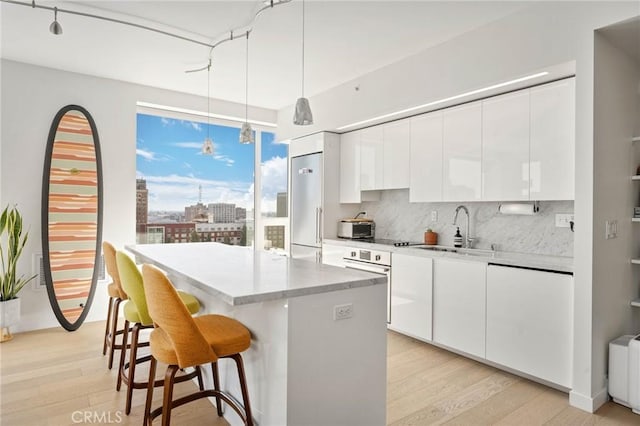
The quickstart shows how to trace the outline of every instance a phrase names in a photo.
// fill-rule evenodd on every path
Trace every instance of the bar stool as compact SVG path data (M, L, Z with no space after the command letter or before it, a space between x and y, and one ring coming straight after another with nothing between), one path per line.
M138 348L148 346L150 342L139 342L140 329L153 328L153 322L149 314L141 274L132 258L121 251L117 251L115 257L122 285L129 297L129 301L125 304L123 309L125 320L125 330L129 330L129 325L134 324L131 328L131 342L128 346L130 350L128 362L124 362L129 332L124 332L123 343L126 349L121 352L119 367L119 371L116 388L119 392L122 382L126 383L127 389L125 413L130 415L133 389L147 389L148 382L135 382L135 369L137 364L151 360L149 355L137 358ZM190 314L196 314L200 308L199 302L193 295L183 292L179 292L180 299ZM182 382L197 377L200 389L204 389L201 371L198 367L194 372L179 377L175 381ZM163 386L164 380L154 381L154 377L150 379L154 386Z
M215 397L218 416L222 416L221 400L225 400L247 425L253 425L243 362L240 353L251 347L251 339L249 330L236 320L225 316L209 314L196 317L191 316L168 278L158 268L145 264L142 268L143 280L149 311L156 327L150 334L151 361L145 410L145 423L151 426L153 419L162 414L162 426L170 426L171 409L195 400L206 397ZM177 371L184 368L197 366L211 362L213 377L214 389L204 390L173 400L173 388ZM244 406L244 409L228 395L220 390L217 362L219 358L231 358L236 362ZM152 382L155 375L158 360L168 365L165 375L163 405L151 411L153 392Z
M113 245L105 241L103 244L103 251L107 271L113 281L107 286L109 297L108 314L105 326L105 331L103 345L103 356L109 348L108 368L112 369L115 350L122 350L122 345L116 343L116 337L123 334L124 329L117 329L119 310L120 304L128 299L126 292L122 288L116 262L116 251Z

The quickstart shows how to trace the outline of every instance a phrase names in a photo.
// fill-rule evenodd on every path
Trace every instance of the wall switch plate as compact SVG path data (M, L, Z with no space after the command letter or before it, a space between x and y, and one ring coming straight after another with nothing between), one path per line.
M334 320L341 320L351 318L353 315L353 306L352 302L347 304L339 305L335 305L334 308Z
M570 222L574 221L574 214L556 214L555 217L555 226L558 227L562 227L569 228L570 226Z
M438 212L434 210L432 211L431 212L431 220L432 222L436 222L438 217Z
M608 239L613 239L617 237L617 220L607 220L605 223L605 238Z

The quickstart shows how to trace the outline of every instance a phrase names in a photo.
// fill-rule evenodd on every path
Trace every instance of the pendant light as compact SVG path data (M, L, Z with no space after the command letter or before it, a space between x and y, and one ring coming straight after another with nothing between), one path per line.
M55 35L61 35L63 34L63 30L61 25L60 24L57 20L57 14L58 10L57 7L54 7L54 20L51 24L49 28L50 32Z
M211 62L210 58L207 68L207 136L204 141L202 146L201 151L203 155L209 155L213 156L214 152L214 147L212 139L209 137L210 127L210 78Z
M293 121L294 125L309 125L313 124L313 118L308 99L304 97L304 35L305 13L305 1L302 0L302 96L297 99Z
M246 57L245 80L245 121L242 125L240 133L239 142L243 144L249 144L254 143L254 135L253 130L251 126L248 122L248 98L249 66L249 35L251 31L247 30L246 35Z

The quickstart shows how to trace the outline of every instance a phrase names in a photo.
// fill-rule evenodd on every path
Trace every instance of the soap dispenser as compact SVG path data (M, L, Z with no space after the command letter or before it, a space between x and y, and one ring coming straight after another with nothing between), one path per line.
M458 226L455 234L454 237L454 247L459 248L461 248L462 247L463 239L462 235L461 235L459 227Z

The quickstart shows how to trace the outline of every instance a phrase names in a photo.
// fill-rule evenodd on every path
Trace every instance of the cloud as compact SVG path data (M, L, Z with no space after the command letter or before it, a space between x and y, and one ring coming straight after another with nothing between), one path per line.
M202 130L202 126L198 123L190 121L189 121L185 123L187 123L187 125L189 125L195 130L199 132L203 131Z
M169 145L181 148L195 149L200 150L202 147L203 143L201 142L174 142Z
M271 142L271 144L276 145L289 145L290 143L290 139L283 140L279 140L275 139Z
M276 156L262 163L261 167L262 211L265 212L276 212L276 205L277 193L282 192L287 192L287 158Z
M149 161L158 161L159 159L154 152L148 151L143 149L137 148L136 151L136 155L140 156L146 160Z
M170 119L163 117L161 117L161 122L163 126L164 127L171 126L175 124L175 120Z
M233 159L225 155L216 154L213 158L218 161L220 161L224 163L229 167L232 167L235 162Z

